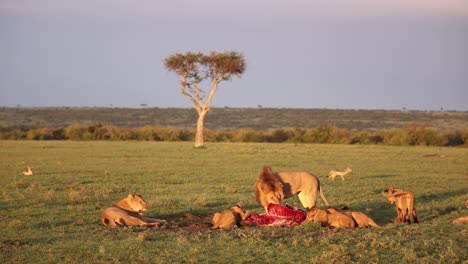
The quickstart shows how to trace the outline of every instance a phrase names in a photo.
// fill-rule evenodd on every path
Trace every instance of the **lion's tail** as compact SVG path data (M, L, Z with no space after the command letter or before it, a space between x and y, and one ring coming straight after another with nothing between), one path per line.
M371 218L369 221L369 225L373 227L380 228L382 227L376 223Z
M320 182L317 178L318 182L318 189L323 200L326 204L327 206L331 206L330 205L325 196L320 184Z

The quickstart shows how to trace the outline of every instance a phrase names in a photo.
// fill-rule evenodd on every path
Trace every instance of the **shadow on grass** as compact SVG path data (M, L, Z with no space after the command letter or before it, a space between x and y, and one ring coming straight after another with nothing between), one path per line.
M364 178L366 178L381 179L393 177L395 177L399 175L391 174L383 174L381 175L373 175L365 177L361 177Z
M427 202L435 200L443 200L451 198L455 196L464 195L468 192L468 191L465 187L465 189L452 190L452 191L442 193L434 194L426 194L418 195L416 192L415 194L417 202L418 200L420 201ZM460 205L462 205L465 200L461 200Z

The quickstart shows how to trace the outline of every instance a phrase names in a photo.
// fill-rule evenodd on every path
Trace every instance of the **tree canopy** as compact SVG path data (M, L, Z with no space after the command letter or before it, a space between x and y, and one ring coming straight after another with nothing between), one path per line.
M172 55L165 59L165 67L169 70L175 72L180 78L182 94L190 99L199 115L197 123L196 146L203 146L203 124L205 115L210 109L210 105L214 94L217 90L220 82L231 80L233 76L240 77L244 72L246 68L246 64L243 55L234 51L221 53L212 52L208 55L199 52L197 53L188 52L184 54L179 53ZM199 86L205 81L211 81L210 88L205 90Z

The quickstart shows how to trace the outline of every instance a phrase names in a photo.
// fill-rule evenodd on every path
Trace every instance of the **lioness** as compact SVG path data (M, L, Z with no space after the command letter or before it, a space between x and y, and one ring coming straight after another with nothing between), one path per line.
M388 202L391 204L395 203L397 212L397 218L399 223L404 222L411 225L411 216L414 223L418 223L417 213L414 206L415 202L415 197L413 192L403 190L391 187L388 188L388 189L381 192L382 195L386 197Z
M366 227L373 226L371 227L381 228L381 226L374 222L370 217L365 214L361 212L355 211L344 211L338 210L334 208L328 208L326 211L330 213L336 212L340 212L348 215L352 217L353 221L354 220L358 227Z
M243 221L248 218L251 214L251 212L249 211L245 211L242 207L241 205L237 204L237 205L221 213L215 213L212 220L213 226L212 225L211 229L223 228L226 228L235 226L239 226L241 221Z
M272 203L279 204L284 199L297 195L304 208L310 208L315 207L317 199L317 192L319 192L324 202L329 206L329 204L320 186L320 183L317 177L307 172L273 172L271 168L265 167L259 176L255 185L255 191L257 202L267 210L268 203Z
M342 180L344 180L344 176L350 172L352 172L352 169L349 167L348 167L344 170L339 171L333 170L331 170L328 174L328 178L332 180L334 180L335 177L339 175L340 177L341 175Z
M142 215L148 206L141 195L129 194L128 197L124 198L105 210L104 211L101 216L101 220L104 225L110 228L115 228L119 225L123 225L127 226L136 225L150 227L158 226L167 223L167 221L153 218L143 217Z
M355 223L353 219L350 215L345 214L335 210L331 212L317 208L313 207L307 213L306 222L314 221L315 222L321 223L322 226L327 226L333 228L355 228Z

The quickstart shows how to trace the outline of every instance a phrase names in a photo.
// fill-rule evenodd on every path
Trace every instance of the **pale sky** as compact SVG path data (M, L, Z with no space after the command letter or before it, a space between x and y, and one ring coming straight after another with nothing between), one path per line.
M242 78L223 83L213 99L213 107L258 107L366 109L468 110L468 0L236 0L24 0L0 0L0 106L90 106L139 107L141 103L153 107L191 107L191 103L181 94L177 75L164 69L164 59L173 53L223 51L233 50L244 54L248 67Z

